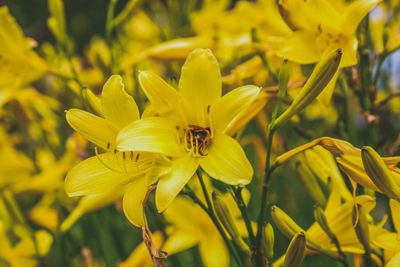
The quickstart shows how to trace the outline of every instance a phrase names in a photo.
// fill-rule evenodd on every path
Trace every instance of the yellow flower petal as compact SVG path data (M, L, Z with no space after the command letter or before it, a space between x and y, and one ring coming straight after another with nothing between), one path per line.
M67 121L74 130L79 133L88 140L98 146L104 149L108 149L110 147L115 147L115 138L118 132L114 127L113 127L104 119L82 110L76 109L72 109L67 111L66 116Z
M400 266L400 251L396 253L390 260L387 264L386 267L396 267Z
M351 35L355 32L363 18L369 13L371 9L377 5L382 0L358 0L353 2L345 9L344 16L343 14L344 18L341 29L342 28L347 34L347 35Z
M347 67L356 65L358 62L357 56L358 54L357 47L358 49L358 41L355 35L351 37L349 37L349 38L344 45L343 50L343 55L340 67Z
M128 258L124 261L118 264L118 267L149 267L153 266L151 258L145 243L146 242L142 242L134 249ZM155 245L156 245L157 249L159 249L163 240L163 236L161 232L156 232L152 234L152 240Z
M117 75L113 75L108 79L103 88L101 100L105 119L112 122L117 126L121 128L140 118L139 111L137 106L133 98L125 91L121 76Z
M255 99L259 92L260 88L252 85L248 85L237 88L223 96L215 105L213 105L210 111L210 115L212 119L213 125L213 129L217 135L218 134L224 132L225 130L236 116L247 107L247 105Z
M393 224L397 232L400 233L400 202L397 201L393 199L390 199L389 201L392 218Z
M340 158L336 159L338 163L341 170L351 179L363 186L371 189L378 192L382 192L373 182L366 173L364 169L361 157L355 156L350 156L344 155Z
M93 212L91 211L97 210L106 206L114 202L119 199L123 197L123 192L120 187L118 187L108 192L102 192L98 194L92 194L85 196L80 199L78 204L68 216L62 223L59 229L64 232L68 231L77 220L86 213Z
M171 86L157 75L150 71L143 71L139 73L138 79L141 86L147 97L150 101L153 107L159 114L169 116L177 115L178 118L185 119L185 117L181 110L182 104L182 99L178 91Z
M167 252L170 255L181 252L182 251L192 247L196 245L198 241L195 237L195 236L191 235L184 231L177 230L177 231L170 235L169 236L162 248L162 250ZM180 212L184 212L183 210ZM188 223L187 220L186 223Z
M231 185L247 184L251 181L253 174L253 169L242 148L236 140L224 134L221 134L214 137L210 146L207 152L208 155L200 159L200 165L211 177Z
M177 125L167 119L159 117L151 117L138 120L121 130L117 137L117 149L123 151L145 151L166 154L164 155L175 157L182 156L184 153L179 143L177 129L176 130Z
M214 266L223 267L229 267L229 255L226 247L222 238L215 233L205 237L203 241L199 245L199 249L201 257L205 266L208 267L216 267Z
M198 240L202 237L202 233L199 229L201 224L204 224L204 220L212 223L208 216L198 205L194 205L194 202L190 199L186 197L179 197L175 198L175 199L164 213L166 220L181 231L185 232L186 234L196 238ZM196 192L200 197L202 192ZM188 223L189 220L192 223ZM192 181L189 182L192 183Z
M144 226L143 206L142 204L148 189L147 179L141 178L143 179L137 179L130 184L127 190L124 195L123 200L123 207L124 213L128 220L135 226L140 227Z
M91 157L81 162L69 171L66 177L65 184L65 190L69 196L80 196L90 194L98 194L126 183L130 179L124 172L117 172L112 170L99 161L98 157ZM100 154L99 157L103 162L107 162L109 155L110 154L106 153L104 154Z
M377 246L382 248L386 250L394 251L398 251L400 246L400 234L396 233L389 232L386 230L387 231L380 234L373 239L374 244L378 245Z
M280 49L277 53L277 55L283 58L302 64L307 64L316 62L320 60L322 53L319 48L317 44L317 37L314 33L306 31L297 31L292 33L292 35L285 39L281 45Z
M209 124L208 119L207 109L221 97L222 91L222 81L219 66L217 60L209 49L195 49L188 57L183 65L179 85L180 93L187 103L189 108L188 111L189 121L193 124L205 127Z
M186 184L190 180L194 174L198 167L198 160L190 155L185 155L185 156L174 160L170 170L165 176L161 177L158 183L156 193L156 205L159 212L163 212L171 203Z

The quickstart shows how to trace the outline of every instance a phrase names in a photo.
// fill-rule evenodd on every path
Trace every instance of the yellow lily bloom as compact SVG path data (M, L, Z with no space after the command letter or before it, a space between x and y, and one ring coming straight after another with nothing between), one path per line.
M342 155L341 157L336 158L340 168L348 177L356 183L380 193L386 193L379 189L367 174L364 167L361 157L361 155L357 156L346 155ZM382 159L388 169L390 174L393 178L394 182L400 187L400 170L392 163L398 162L398 157L382 157Z
M365 208L366 212L370 212L375 206L375 199L366 195L357 196L357 198L349 200L342 204L340 191L340 187L333 180L333 186L324 213L331 230L337 237L342 250L344 252L359 254L364 254L365 252L363 247L357 237L353 226L352 217L353 207L355 202L362 205ZM322 229L316 221L305 232L307 237L313 240L320 246L333 252L337 252L337 248L330 238ZM375 239L380 228L376 226L370 225L369 226L372 238ZM282 257L273 264L279 266L283 261L284 257ZM306 253L315 255L316 251L308 249Z
M343 48L343 57L340 67L347 67L357 64L357 52L358 42L356 36L356 31L361 21L381 0L357 0L345 5L339 1L314 0L310 1L293 0L287 1L279 0L279 4L282 16L293 31L281 44L279 51L277 52L278 56L282 57L301 64L307 64L320 61L321 57L333 50ZM323 104L328 105L338 76L338 72L318 98Z
M30 267L38 266L39 262L36 256L43 256L47 254L50 249L53 239L51 235L47 232L42 230L38 230L31 235L26 235L21 238L20 241L14 244L8 239L7 232L2 221L0 219L0 242L1 246L0 253L0 263L2 266L19 267L21 266ZM36 242L34 243L33 238Z
M72 214L75 220L84 212L102 207L118 199L123 195L124 211L130 222L136 226L142 226L144 222L141 202L145 196L148 186L148 182L145 176L150 169L153 157L151 153L123 152L116 150L115 139L119 130L130 123L139 119L139 112L136 104L132 97L128 95L124 89L121 76L113 75L104 85L101 99L103 118L97 116L82 110L76 109L69 110L66 115L68 123L79 133L88 140L108 152L96 155L81 162L68 172L65 182L65 190L69 196L87 196L80 201L85 203L77 206L78 211ZM62 228L67 229L73 222L73 220Z
M117 149L123 151L135 150L161 153L172 158L171 165L166 172L162 174L158 182L156 194L156 208L161 212L165 210L200 166L212 177L225 183L234 185L250 183L253 173L253 169L239 143L225 133L232 120L256 97L260 89L255 86L244 86L236 89L221 97L222 91L222 86L220 70L216 59L209 49L196 49L189 56L183 66L179 84L179 91L176 90L152 72L144 71L139 74L139 81L154 109L162 116L146 118L134 122L122 130L117 137Z
M35 80L45 74L48 69L47 63L36 54L32 49L32 45L34 45L35 41L29 38L24 37L23 32L15 20L10 14L7 6L2 6L0 9L0 88L4 87L13 86L25 85L30 82Z

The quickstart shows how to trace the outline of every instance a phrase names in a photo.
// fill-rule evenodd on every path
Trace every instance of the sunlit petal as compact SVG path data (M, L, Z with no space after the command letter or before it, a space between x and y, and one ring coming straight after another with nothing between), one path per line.
M183 151L179 143L177 130L176 127L178 126L168 119L157 117L151 117L138 120L121 130L117 137L117 149L123 151L144 151L160 153L174 157L183 155Z
M210 111L210 115L212 119L213 129L216 134L224 132L225 130L236 116L247 107L247 105L253 101L259 93L260 89L259 87L250 85L237 88L225 95L214 105L212 107Z
M232 138L224 134L215 136L207 152L208 155L200 159L201 166L211 177L231 185L248 184L251 180L253 175L253 171L252 167L239 143Z
M113 75L108 79L103 88L101 100L103 109L104 116L105 118L121 128L136 120L140 117L139 113L138 108L132 96L128 95L124 88L121 76L117 75Z
M70 170L66 177L65 184L65 190L69 196L80 196L90 194L97 194L111 189L124 184L130 179L125 173L112 170L106 166L96 157L91 157L81 162ZM103 162L107 162L108 153L99 155L99 157Z
M167 208L182 189L190 179L191 179L198 167L198 160L190 155L185 155L185 156L174 160L173 164L169 172L165 176L161 177L158 183L156 193L156 205L159 212L163 211Z
M277 53L280 57L302 64L307 64L316 62L320 60L322 53L319 48L317 43L316 36L314 33L306 31L297 31L293 32L291 36L285 39L281 45L280 49Z
M214 266L223 267L229 267L229 255L226 247L222 238L217 235L212 234L207 237L204 237L204 239L199 245L200 254L204 264L207 267L216 267Z
M197 244L198 241L195 236L191 235L186 232L178 230L169 236L162 248L162 250L167 252L169 255L177 253L192 247Z
M156 74L150 71L143 71L139 73L138 79L141 86L147 97L150 101L153 109L157 111L160 114L167 116L177 116L178 118L185 119L183 111L182 103L182 99L178 91L171 86Z
M207 49L195 49L188 57L183 65L179 85L180 93L187 103L189 108L187 114L191 124L195 124L203 127L208 125L207 112L208 108L218 100L222 93L222 84L221 75L218 63L211 51Z
M135 181L131 182L127 190L124 195L123 200L123 209L125 215L132 224L138 227L144 226L143 207L142 203L147 192L148 188L147 180L143 178L141 179L136 179Z
M354 34L354 33L358 27L358 26L364 17L369 13L371 9L377 5L382 0L356 0L358 1L354 1L345 9L344 16L343 14L344 18L342 25L342 29L348 34Z
M102 118L82 110L76 109L72 109L67 111L66 115L66 119L73 129L79 133L88 140L98 146L104 149L108 149L110 147L115 147L115 138L118 132L116 128L110 125L106 120Z

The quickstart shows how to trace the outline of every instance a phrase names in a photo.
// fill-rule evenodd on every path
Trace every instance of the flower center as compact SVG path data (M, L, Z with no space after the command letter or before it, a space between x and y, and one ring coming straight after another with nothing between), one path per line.
M208 147L211 141L211 131L209 127L205 128L195 125L189 125L189 129L184 129L184 142L183 144L186 151L194 157L205 156L208 154L204 152Z

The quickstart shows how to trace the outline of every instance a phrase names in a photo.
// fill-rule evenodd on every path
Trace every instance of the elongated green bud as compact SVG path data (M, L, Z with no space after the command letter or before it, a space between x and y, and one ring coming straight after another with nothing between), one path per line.
M292 239L288 247L283 265L283 267L299 267L303 260L305 255L306 243L306 236L304 232L300 232L295 235Z
M335 234L334 234L329 226L329 225L324 212L321 206L317 204L318 205L314 205L314 217L317 222L324 232L328 235L330 239L336 243L337 242L337 238Z
M400 202L400 188L394 180L389 170L382 159L376 151L372 148L368 146L362 147L362 161L366 172L376 186L384 193L389 197L394 199Z
M272 259L274 250L274 233L272 225L269 223L268 223L264 225L262 231L262 245L264 253L265 256L270 260Z
M212 196L213 204L216 214L218 218L221 222L225 229L228 233L234 242L239 248L241 250L247 254L250 255L250 250L248 246L243 240L241 237L239 232L233 220L228 208L221 198L219 194L215 191L213 191Z
M274 110L272 116L271 124L273 125L273 122L276 120L281 103L281 102L285 95L285 93L287 89L290 76L290 71L288 63L287 59L286 61L285 59L279 71L278 80L279 85L277 99Z
M367 255L371 253L370 238L368 225L367 214L364 209L360 204L356 204L358 205L353 207L353 213L352 215L353 225L355 225L355 231L358 238L358 239L363 246L366 251Z
M274 124L274 128L279 128L285 123L294 115L301 111L315 99L328 84L335 74L340 64L342 53L342 49L337 49L324 57L316 66L314 70L304 86L293 101L286 111L278 117Z
M90 112L100 116L102 116L103 112L102 111L102 106L100 98L95 95L90 89L85 87L85 88L82 89L82 98L85 106Z
M284 212L276 206L271 206L271 216L275 224L278 228L286 237L291 238L297 233L306 231L303 229L295 222ZM335 251L332 251L325 247L316 240L311 237L307 237L307 247L311 249L327 255L335 259L341 259L340 255Z
M325 206L327 200L316 178L310 169L306 165L301 162L296 162L296 169L299 180L300 180L308 192L315 202L322 206Z
M287 88L290 76L290 70L288 62L289 61L285 59L279 71L278 80L279 84L279 88L278 95L283 95L285 91Z

